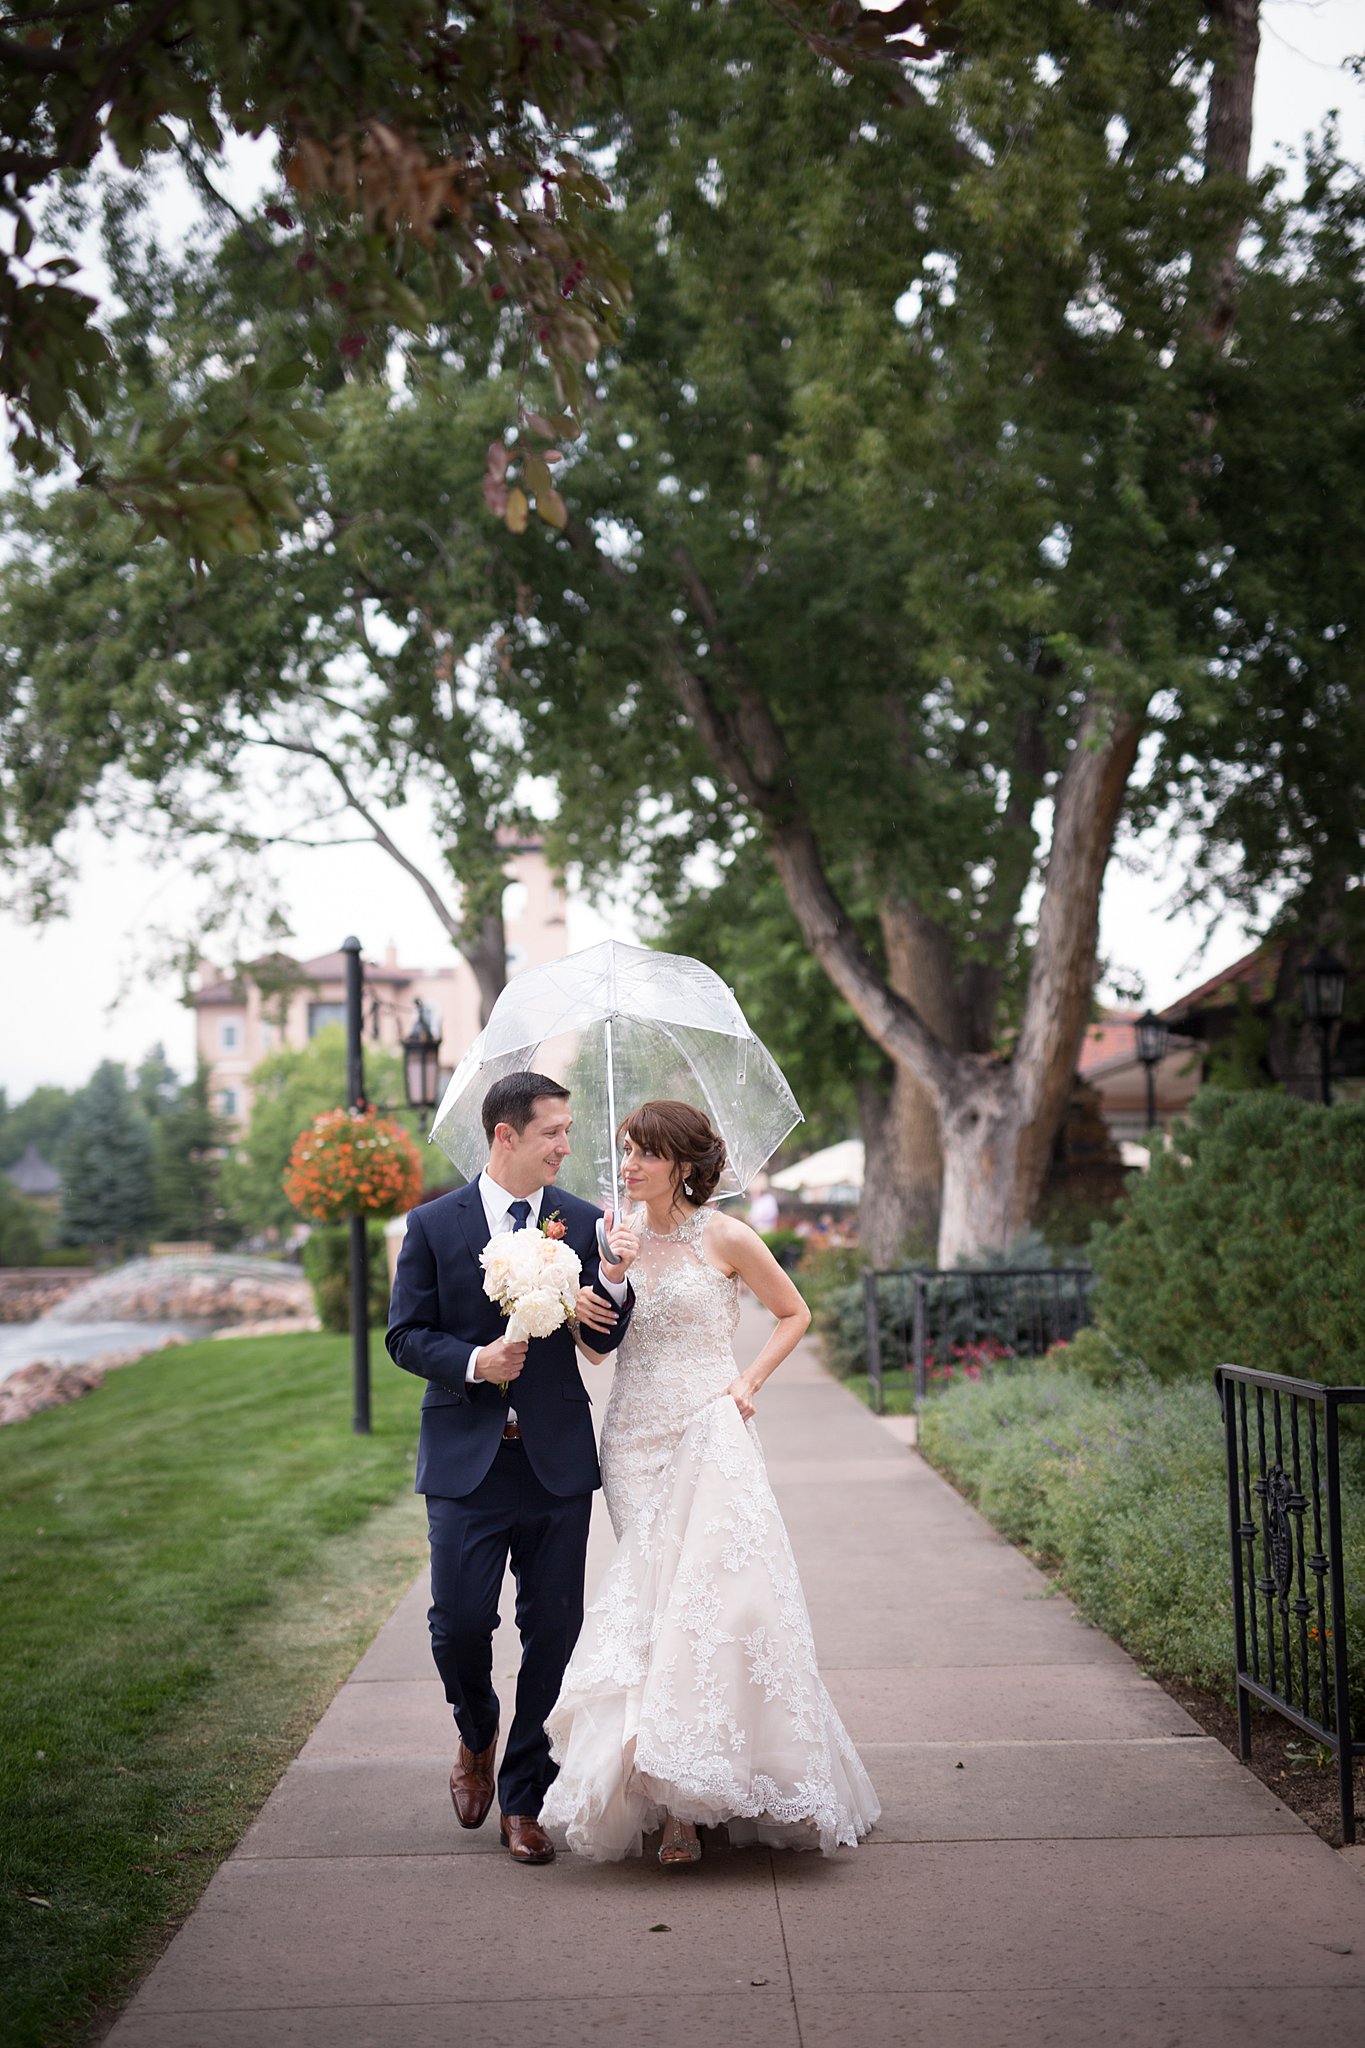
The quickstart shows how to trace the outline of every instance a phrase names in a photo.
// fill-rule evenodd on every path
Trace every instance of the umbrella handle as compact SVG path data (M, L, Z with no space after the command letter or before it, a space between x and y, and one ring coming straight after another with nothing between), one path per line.
M607 1235L604 1218L599 1216L596 1223L596 1236L600 1260L613 1265L615 1260Z

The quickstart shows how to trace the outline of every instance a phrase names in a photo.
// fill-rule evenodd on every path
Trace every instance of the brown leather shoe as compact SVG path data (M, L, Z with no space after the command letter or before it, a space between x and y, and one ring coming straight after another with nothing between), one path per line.
M536 1818L527 1816L501 1814L500 1819L500 1835L515 1862L530 1864L541 1864L553 1861L555 1854L554 1846Z
M495 1793L494 1765L497 1737L497 1730L487 1748L476 1754L470 1751L462 1739L450 1777L450 1790L457 1821L465 1829L476 1829L483 1824L491 1808Z

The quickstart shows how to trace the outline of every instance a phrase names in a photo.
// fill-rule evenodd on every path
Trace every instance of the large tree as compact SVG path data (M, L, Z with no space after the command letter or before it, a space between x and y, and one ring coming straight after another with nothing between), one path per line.
M638 309L598 383L609 421L561 485L571 513L565 537L535 549L534 595L503 649L529 727L563 760L572 729L621 738L617 771L581 747L562 771L564 847L638 859L641 840L655 848L757 827L810 949L899 1076L911 1153L943 1147L942 1258L1010 1241L1029 1221L1066 1102L1091 999L1100 890L1153 701L1205 674L1185 587L1211 536L1205 501L1214 369L1233 325L1237 247L1255 196L1246 179L1258 23L1252 4L1133 10L1059 5L961 8L957 41L916 103L891 108L866 82L798 68L728 11L664 7L635 43L623 113L606 121ZM869 945L840 870L851 862L875 911L881 955ZM609 815L633 770L648 804Z
M0 263L0 388L20 465L47 472L67 455L90 486L199 558L271 544L296 514L285 480L295 416L287 394L311 365L383 359L395 337L427 335L471 287L517 313L519 347L553 370L561 399L573 406L582 396L582 367L617 329L629 286L598 226L609 192L585 159L573 123L584 93L615 78L621 39L647 15L641 0L356 0L170 0L33 0L0 34L0 214L8 223ZM124 168L106 207L105 232L116 238L160 158L178 159L217 211L231 210L221 188L232 137L273 138L289 188L244 224L259 245L279 244L290 259L290 295L302 311L294 346L232 378L213 422L186 404L161 429L110 454L94 434L124 359L94 296L77 286L79 236L99 207L107 153ZM817 50L891 75L930 56L953 0L911 0L866 16L855 0L786 0L783 17Z

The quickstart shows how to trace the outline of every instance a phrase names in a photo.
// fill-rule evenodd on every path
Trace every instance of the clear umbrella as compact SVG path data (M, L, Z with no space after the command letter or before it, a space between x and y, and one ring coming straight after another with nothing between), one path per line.
M694 959L608 941L515 975L498 998L486 1026L459 1062L435 1118L430 1136L468 1178L477 1173L488 1155L481 1119L482 1099L495 1080L524 1068L543 1072L572 1090L574 1146L558 1183L619 1213L619 1167L615 1133L622 1118L646 1099L681 1099L704 1111L725 1141L729 1163L719 1192L739 1194L802 1115L779 1067L749 1027L732 991L713 971Z

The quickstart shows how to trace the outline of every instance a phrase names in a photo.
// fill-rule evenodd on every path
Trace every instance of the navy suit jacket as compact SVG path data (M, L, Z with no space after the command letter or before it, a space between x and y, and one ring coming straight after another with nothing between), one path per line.
M482 1483L496 1455L510 1405L514 1405L522 1433L522 1447L537 1478L552 1495L567 1496L590 1492L601 1484L588 1393L579 1374L573 1328L567 1324L547 1338L530 1340L525 1366L507 1398L498 1386L482 1380L465 1382L470 1351L505 1334L506 1320L498 1304L485 1295L479 1255L490 1237L477 1178L455 1191L411 1211L396 1270L385 1346L396 1364L429 1382L423 1397L415 1491L461 1499ZM566 1224L565 1240L580 1257L584 1282L601 1289L595 1231L598 1208L550 1185L542 1195L541 1221L556 1215ZM628 1326L634 1295L629 1290L612 1331L590 1333L594 1352L614 1350Z

